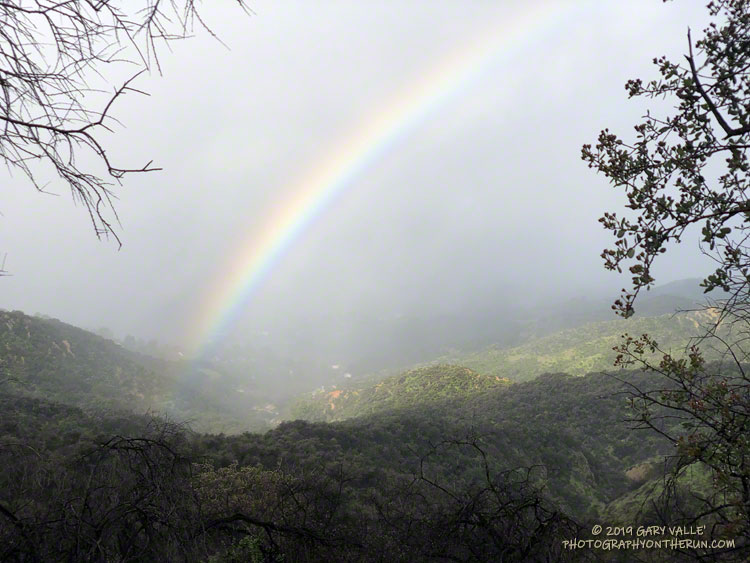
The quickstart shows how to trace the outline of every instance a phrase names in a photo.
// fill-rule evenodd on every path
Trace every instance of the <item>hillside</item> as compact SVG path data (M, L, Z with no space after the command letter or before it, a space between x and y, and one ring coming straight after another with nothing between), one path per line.
M422 561L427 553L440 554L438 559L483 560L529 561L560 551L560 538L574 535L579 528L545 496L574 472L588 478L590 463L580 456L565 474L545 450L520 451L527 443L514 427L501 425L493 435L483 436L480 443L491 456L493 487L480 492L485 477L481 460L470 446L440 442L468 438L464 406L447 402L424 409L416 407L363 417L354 424L286 423L265 435L196 435L180 432L157 421L92 417L77 409L37 399L25 399L16 404L0 395L0 401L10 414L0 436L9 447L0 448L3 514L23 518L23 534L19 534L12 519L0 518L0 555L18 556L9 560L26 560L32 554L40 560L108 560L98 554L104 544L113 553L119 537L136 538L144 560L180 560L171 549L180 549L186 560L217 561L364 561ZM534 470L531 481L524 482L524 471L496 474L495 470L526 461L549 458L550 472ZM543 524L547 537L540 540L535 518L548 513L556 516ZM477 525L453 526L453 517L481 518ZM430 480L415 479L422 459ZM579 560L576 553L545 560ZM159 533L141 535L139 524ZM242 519L242 527L217 525ZM491 397L475 407L491 407ZM560 439L560 432L552 432L550 442ZM510 407L509 421L520 414ZM565 444L562 455L573 452ZM86 511L70 510L84 505Z
M428 550L450 560L498 560L496 537L503 537L503 549L512 544L514 562L528 560L528 549L539 549L540 556L560 547L560 538L574 537L595 522L629 523L658 491L664 460L673 446L652 432L636 432L628 427L624 383L603 374L584 375L546 374L521 384L452 364L417 368L360 389L341 389L311 397L306 406L315 417L335 422L286 422L263 434L197 434L146 416L96 407L97 396L108 397L117 408L116 385L138 390L128 400L161 400L163 404L181 404L215 420L239 416L240 411L209 400L231 384L219 373L194 372L195 385L150 372L135 356L109 342L64 324L13 313L3 316L4 371L15 379L0 387L0 443L2 504L23 517L25 528L39 534L37 543L24 544L11 527L0 525L0 538L15 550L38 544L51 561L59 550L76 550L58 524L75 499L85 498L90 476L95 475L96 491L120 491L96 496L97 516L88 516L83 529L108 529L112 538L134 529L129 506L117 508L118 499L160 499L145 511L164 510L162 533L180 535L184 529L207 529L240 512L266 533L247 536L252 542L231 543L239 537L235 527L217 528L191 547L204 555L223 553L221 561L250 560L260 547L291 560L416 560ZM644 389L654 383L649 374L625 371L619 375ZM552 526L545 544L535 536L539 514L556 515L544 524ZM469 514L477 526L455 527L450 523ZM550 560L587 559L583 552L559 554ZM169 459L175 454L188 470L176 472ZM106 461L105 470L85 461L93 455ZM35 479L47 479L44 491L28 484ZM34 503L28 504L28 490L35 491ZM52 399L57 384L60 400ZM166 468L151 477L154 467ZM141 487L153 487L144 497Z
M465 367L453 365L435 365L411 370L399 375L388 377L377 383L363 387L334 389L330 391L319 390L298 401L291 407L289 418L316 421L332 421L367 415L387 410L427 405L447 399L460 400L478 392L509 385L510 381L496 376L485 376Z
M145 410L165 403L171 395L176 385L174 380L155 374L137 361L135 355L125 350L113 342L57 320L34 317L16 312L0 312L0 362L5 377L10 379L9 386L17 393L40 397L54 397L57 401L74 406L105 409L122 408Z
M122 411L108 411L88 412L83 409L47 399L15 395L0 390L0 411L2 415L0 422L0 444L6 446L14 443L32 447L37 453L52 452L59 454L77 450L80 446L89 444L98 438L108 439L112 434L136 435L144 430L151 417Z
M0 362L2 391L16 396L47 400L93 412L120 411L139 413L150 411L191 423L196 429L207 431L239 431L268 427L264 415L245 403L239 405L230 401L237 393L227 397L226 385L217 383L222 374L209 375L200 370L189 370L183 366L161 361L127 350L114 342L58 320L29 316L21 312L0 311Z
M616 356L613 347L620 343L625 332L635 336L646 333L654 337L664 349L680 355L703 324L712 320L711 312L692 312L687 313L593 322L530 339L522 344L508 347L496 345L474 352L454 352L439 358L432 363L395 375L371 375L317 390L293 403L284 418L314 421L338 421L391 409L428 403L451 397L461 399L478 391L507 386L512 382L530 381L545 373L565 373L580 377L588 373L616 371L613 365ZM719 359L718 352L707 349L705 355L708 360Z
M478 435L494 464L503 469L540 464L545 467L544 484L552 498L577 518L591 516L629 491L633 483L626 471L655 458L662 449L655 437L644 439L626 429L624 403L613 395L622 384L604 376L545 375L530 383L510 385L508 380L455 365L438 365L414 369L362 389L342 389L316 395L296 408L313 420L342 421L334 424L285 423L271 433L210 439L205 454L227 463L236 460L242 465L259 463L269 467L282 461L297 466L338 460L366 474L377 466L407 476L415 470L417 458L442 441ZM2 314L0 341L4 373L11 378L1 390L5 416L0 434L61 452L103 432L134 432L144 424L125 412L143 413L146 409L182 415L197 413L204 427L217 420L238 420L239 411L211 402L196 388L148 370L135 355L107 340L58 321L33 318L16 312ZM467 484L476 478L477 460L464 450L437 462L436 473ZM647 377L633 374L643 384Z
M624 384L601 374L575 377L559 374L543 376L532 382L486 389L472 394L384 410L338 423L287 422L264 434L218 435L186 435L192 456L210 460L216 468L225 468L227 481L211 487L244 486L240 475L285 475L284 480L317 479L325 490L341 478L344 484L339 494L343 519L357 530L374 529L379 515L366 508L374 497L387 505L394 501L423 502L403 497L405 487L413 489L421 465L434 481L457 491L471 491L485 480L481 458L470 443L475 442L486 454L493 474L521 467L534 467L532 485L566 514L580 521L597 520L619 502L627 505L648 477L657 475L658 461L672 446L653 434L631 432L623 421L627 408L618 393ZM107 441L110 435L140 436L153 426L147 417L94 415L47 400L28 398L18 399L0 392L0 403L6 415L0 428L0 437L5 443L23 442L36 450L23 456L24 463L33 463L37 456L62 459ZM647 387L649 377L642 374L628 373L629 381ZM260 503L254 515L260 519L277 517ZM645 463L651 467L649 474L635 474ZM15 463L12 450L4 458L11 468ZM428 512L434 508L417 505L415 509ZM0 481L9 475L0 471Z
M612 371L616 354L612 348L620 343L622 334L638 335L646 333L656 339L662 349L678 354L685 350L693 337L700 333L699 326L711 319L709 312L696 312L647 317L638 317L588 323L578 327L561 330L549 335L533 338L520 345L511 347L491 346L475 352L456 351L435 360L440 363L448 362L462 365L488 376L506 378L514 382L528 381L546 372L561 372L580 376L591 372ZM707 349L706 359L718 359L718 354Z
M477 437L497 470L538 465L543 466L543 481L548 492L568 513L578 518L596 517L610 503L642 483L642 478L627 471L671 451L672 445L653 434L631 431L624 421L627 415L626 401L617 393L625 388L623 384L608 376L594 374L581 377L549 373L530 382L511 385L498 384L484 390L444 399L389 408L334 423L286 422L266 434L229 437L219 442L210 438L211 451L226 463L236 460L242 465L261 464L270 468L278 465L301 468L340 463L357 473L381 471L410 475L419 470L419 457L441 442ZM475 452L459 447L450 455L431 460L432 471L457 483L467 483L479 477ZM628 373L627 379L642 386L649 386L649 375ZM419 370L405 375L405 380L418 380Z

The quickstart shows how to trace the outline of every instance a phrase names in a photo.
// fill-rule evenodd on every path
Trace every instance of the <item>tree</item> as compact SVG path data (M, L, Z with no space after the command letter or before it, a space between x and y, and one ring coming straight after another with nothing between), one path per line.
M699 250L714 260L717 268L701 282L706 292L723 289L724 294L710 303L711 319L701 339L682 358L658 349L660 345L647 335L637 338L625 335L617 364L636 365L661 375L664 385L650 393L633 388L634 421L636 426L661 432L678 446L673 481L688 467L698 465L707 468L713 478L713 488L700 496L701 512L691 514L694 520L712 521L716 532L739 539L733 556L745 557L750 549L750 379L747 373L747 346L750 323L750 165L747 152L750 147L750 2L746 0L713 0L706 6L713 21L695 43L688 30L685 61L673 62L664 57L653 59L661 77L648 83L636 78L625 85L630 97L674 100L673 112L663 117L649 111L635 127L636 139L629 143L606 129L600 133L596 146L583 145L582 158L592 168L604 174L616 188L623 190L628 200L628 216L606 212L599 222L614 234L615 245L602 253L606 268L620 272L627 266L632 276L632 284L612 306L623 317L632 316L638 292L653 285L652 269L657 257L667 252L668 245L697 235ZM708 366L700 350L708 345L720 345L727 361ZM656 364L650 359L653 352L661 352L661 362Z
M135 2L111 0L28 0L17 2L0 2L0 157L9 169L17 169L27 176L38 190L44 191L47 176L55 176L70 188L75 199L85 206L98 236L112 236L119 241L112 225L118 218L112 204L112 185L130 173L160 170L150 162L136 167L125 167L116 163L107 152L101 136L115 121L112 111L116 101L126 93L139 92L134 85L138 76L159 66L158 49L172 41L185 38L198 26L214 35L201 17L193 0L142 0ZM108 80L126 67L129 77L109 91ZM101 172L80 164L88 152L103 166ZM243 0L233 0L243 11L249 10Z

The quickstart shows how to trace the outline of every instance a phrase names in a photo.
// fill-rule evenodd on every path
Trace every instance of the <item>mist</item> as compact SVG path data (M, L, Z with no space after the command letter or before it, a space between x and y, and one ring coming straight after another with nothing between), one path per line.
M107 327L116 339L158 340L186 353L198 311L237 256L238 248L294 197L299 180L332 155L360 125L404 96L426 75L481 37L513 32L513 26L535 10L559 10L560 20L538 29L533 24L513 48L495 55L361 172L352 176L341 193L292 241L257 287L236 307L236 316L206 357L239 354L238 373L265 354L277 368L257 372L337 369L360 373L422 361L449 348L515 341L523 319L579 297L598 303L613 299L628 280L604 269L599 255L612 239L596 222L604 211L622 208L620 195L580 162L580 147L605 127L626 133L645 108L627 98L623 86L627 78L655 76L654 55L681 53L688 24L698 28L706 18L699 4L644 2L533 3L489 2L414 2L352 3L253 2L253 14L244 18L229 7L212 7L206 21L221 41L204 32L161 53L162 72L140 78L137 85L151 96L129 95L116 103L119 122L108 140L108 152L120 162L140 166L152 159L164 171L130 176L115 190L121 248L112 240L98 241L83 209L54 181L38 194L22 177L6 176L0 227L6 261L0 308L45 314L87 328ZM660 284L710 271L711 267L689 249L675 249L655 271Z

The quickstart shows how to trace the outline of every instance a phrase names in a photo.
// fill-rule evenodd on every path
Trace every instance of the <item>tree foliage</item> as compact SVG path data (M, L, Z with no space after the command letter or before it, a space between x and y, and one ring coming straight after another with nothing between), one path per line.
M707 8L715 19L695 45L688 31L688 52L683 63L675 63L663 57L653 59L661 78L644 83L640 78L628 81L626 88L630 97L676 99L675 113L663 117L647 112L642 122L635 126L636 140L628 143L607 129L601 132L596 146L583 145L582 156L589 166L606 175L613 185L624 190L633 217L621 217L614 213L605 213L600 222L615 235L615 246L602 253L607 268L620 271L626 263L631 262L632 288L615 307L624 317L632 314L634 301L640 290L653 284L652 268L656 257L665 252L669 242L680 242L693 224L701 227L700 248L717 261L719 267L702 282L707 292L719 287L732 294L727 311L735 313L744 306L750 282L747 238L750 225L750 203L748 199L748 150L750 142L750 4L744 0L710 2Z
M562 550L559 537L576 537L582 529L545 497L544 469L499 471L477 438L439 441L402 468L380 467L362 456L316 455L316 451L289 451L290 463L217 465L200 454L199 445L186 429L154 419L141 426L132 419L128 432L100 436L50 450L39 438L15 439L0 437L0 561L17 561L379 561L449 560L458 561L588 561L591 552ZM453 478L443 470L447 459L460 454L465 469L473 469L477 477L470 482ZM325 446L326 425L304 426L298 429L311 435L307 443L321 439L319 451ZM217 445L233 445L224 436L206 436ZM246 446L263 438L248 435L236 438ZM274 449L283 455L288 443Z
M750 388L747 366L750 313L750 166L747 153L750 143L750 3L746 0L714 0L706 5L712 21L696 42L688 30L685 60L675 62L663 57L653 59L660 76L654 80L631 79L626 85L629 96L674 101L673 112L663 116L649 110L635 129L637 139L628 142L606 129L600 133L596 146L583 146L582 157L591 167L602 173L627 196L628 216L607 213L599 220L615 237L615 245L602 253L606 268L619 271L626 266L632 275L632 285L612 307L623 317L632 316L638 292L654 283L653 268L658 256L667 252L669 243L678 243L698 233L698 249L716 262L716 269L701 282L706 292L722 290L723 296L709 304L714 317L686 357L678 358L648 334L636 339L627 335L617 348L619 365L639 365L659 375L662 384L649 391L633 386L633 420L636 427L653 429L667 436L677 447L673 484L683 470L696 464L709 469L713 480L712 492L696 497L701 508L685 516L706 521L722 534L738 538L737 550L729 555L744 558L750 548ZM706 362L705 348L721 349L723 361ZM653 361L654 352L662 359Z

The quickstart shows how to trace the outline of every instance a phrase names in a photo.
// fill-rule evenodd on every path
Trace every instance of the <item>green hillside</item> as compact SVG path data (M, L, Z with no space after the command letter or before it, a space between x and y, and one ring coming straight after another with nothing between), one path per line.
M459 440L468 436L477 436L497 470L540 465L548 494L570 514L578 518L596 517L609 504L642 483L628 471L672 450L672 445L654 434L631 431L624 421L627 415L626 399L619 393L625 385L606 375L596 374L578 377L561 374L548 374L529 382L511 385L498 384L481 391L454 395L450 398L387 408L336 423L286 422L266 434L228 437L220 443L211 438L211 451L226 463L236 460L242 465L305 467L309 465L339 463L365 474L378 468L406 475L418 470L420 456L429 452L432 446L446 440ZM455 453L431 461L434 473L467 484L480 477L474 451L458 447ZM648 374L626 373L628 380L646 387L650 386ZM414 371L402 376L407 380L419 380ZM427 375L429 370L416 370L416 374Z
M633 433L623 422L626 404L617 393L624 385L604 375L574 376L546 375L530 382L391 409L337 423L288 422L265 434L217 435L177 434L146 417L90 415L83 410L40 399L18 399L0 393L0 405L7 414L0 426L0 438L4 444L25 443L24 450L0 448L2 502L24 517L26 531L39 526L39 546L51 554L67 544L65 540L53 545L58 512L77 500L94 469L79 454L104 456L106 471L95 478L105 492L120 486L129 502L141 502L137 489L154 483L169 502L186 503L160 525L161 535L172 529L199 528L200 519L245 512L253 522L276 522L265 534L258 535L265 549L281 549L288 560L373 561L410 561L431 550L449 560L498 560L496 538L505 537L502 550L517 550L505 560L526 561L524 544L541 546L540 557L578 531L576 527L558 531L543 541L535 537L536 519L515 521L525 506L558 515L550 522L598 522L608 506L629 494L639 484L629 474L635 468L668 452L671 446L655 436ZM164 463L150 450L138 450L137 457L111 448L113 443L139 449L150 443L131 436L164 442L186 459L200 460L190 475L163 473L140 482L140 473ZM117 494L96 495L97 510L87 517L86 525L127 531L127 513L112 509ZM30 490L13 482L45 477L50 466L68 478L47 481L48 494L26 503ZM200 547L219 554L232 545L210 535L200 540ZM302 544L294 534L285 541L276 534L299 529L311 537L325 538L318 544ZM0 522L0 537L21 548L24 543ZM476 522L465 529L450 525L452 514ZM634 373L627 375L633 383L648 386L648 376ZM480 448L486 457L494 489L485 489L487 476ZM149 503L148 511L170 511L172 506ZM467 559L466 550L477 549L485 555ZM324 549L313 557L300 555L309 549ZM484 530L491 523L491 535L468 533ZM549 560L572 560L583 552ZM222 561L253 559L240 555ZM112 471L117 471L118 482L109 481Z
M542 374L529 381L513 383L497 374L486 375L462 366L441 364L417 368L362 387L320 392L295 406L295 415L320 421L285 422L263 434L216 434L225 429L242 429L255 411L242 408L242 393L220 400L237 382L205 367L182 373L179 365L163 364L169 376L156 374L160 364L65 323L3 312L0 334L3 381L0 391L0 506L14 517L0 521L0 543L43 560L80 559L81 544L98 550L101 529L114 539L137 529L132 514L156 520L164 541L143 540L143 550L155 548L152 559L174 559L168 546L182 544L195 560L232 561L258 560L411 561L429 552L444 560L530 560L555 552L552 561L587 560L587 552L560 552L560 538L583 537L593 523L629 524L654 521L653 502L663 490L664 464L674 445L653 432L636 432L628 426L627 384L604 374ZM527 344L547 347L548 356L562 356L573 347L562 338L582 338L577 349L584 352L622 331L623 323L595 323ZM627 326L680 341L697 319L641 319ZM69 507L92 495L89 511L77 525L77 543L69 543ZM681 491L710 490L705 471L687 471L678 484ZM661 381L649 374L623 371L617 375L645 390ZM144 413L146 407L181 420L192 417L192 429L172 425ZM248 528L215 525L232 522L239 513ZM537 538L540 514L544 516L545 541ZM15 533L21 519L26 536ZM211 434L194 433L209 427Z
M709 498L715 493L710 472L704 465L694 464L687 467L672 481L671 475L664 472L665 460L656 458L631 469L631 473L634 489L616 498L603 509L601 517L604 521L626 525L632 522L657 522L658 516L654 504L665 492L667 484L679 491L684 502L691 502L688 509L700 514L702 507L698 497Z
M628 427L624 383L603 374L583 375L545 374L532 381L512 384L496 375L483 375L455 364L421 367L359 390L351 389L312 397L307 406L319 417L337 422L286 422L263 434L197 434L145 416L95 408L98 392L116 402L115 391L97 384L97 373L114 388L121 380L145 396L129 395L145 402L149 397L176 404L176 395L189 407L210 405L203 416L235 418L238 411L221 410L198 392L191 403L166 383L185 388L170 378L161 379L115 345L56 321L43 321L15 313L4 316L4 372L15 379L0 387L0 461L0 505L23 520L24 531L36 540L21 538L8 520L0 521L0 543L47 560L61 560L59 553L76 553L92 536L91 549L97 549L101 529L107 539L133 532L133 513L156 519L164 538L142 549L161 549L182 541L195 560L244 561L264 552L274 557L254 560L412 561L429 552L447 560L530 560L555 552L552 561L587 560L587 552L559 552L561 539L580 536L597 521L630 523L659 491L663 462L673 445L650 432L636 432ZM68 542L69 506L79 503L93 493L91 511L76 529L83 543ZM648 373L622 372L622 377L644 389L656 382ZM216 526L241 514L247 527ZM537 537L540 513L545 515L545 540ZM143 393L149 383L164 393ZM175 557L155 550L152 558ZM223 375L211 375L217 389ZM204 530L199 538L186 530ZM60 400L51 399L57 384ZM467 526L453 524L468 518Z
M208 374L203 370L189 370L180 365L157 360L129 351L114 342L58 320L28 316L21 312L0 311L0 383L3 391L19 396L47 400L83 409L88 412L127 411L136 413L153 412L191 423L194 428L205 431L242 431L268 427L263 414L246 403L232 402L233 396L229 394L220 374Z
M15 392L38 397L49 397L66 404L83 407L104 409L121 408L144 410L163 404L170 396L175 386L175 381L156 374L134 360L134 355L113 342L56 320L32 317L17 312L0 312L0 365L5 378L11 379L8 384Z
M111 434L138 434L148 423L151 417L122 411L103 411L93 412L51 400L11 394L0 390L0 411L2 415L0 422L0 445L23 444L34 449L37 453L54 452L58 454L76 450L82 445L90 443L100 437L108 438Z
M381 381L368 386L348 389L344 388L327 391L320 390L294 404L290 410L290 418L314 421L326 421L343 420L357 416L362 416L390 409L396 409L430 404L444 399L461 399L478 392L508 385L511 381L497 376L485 376L465 367L453 365L435 365L411 370L396 376L387 377Z
M412 406L451 397L460 398L481 390L504 387L513 382L530 381L545 373L565 373L576 376L599 372L612 372L616 353L612 348L621 342L623 333L634 335L646 333L654 337L663 349L679 355L697 333L701 324L711 320L710 313L703 312L594 322L531 339L523 344L512 347L489 347L476 352L455 352L437 359L434 363L393 376L367 377L347 386L318 390L296 401L290 408L285 418L313 421L337 421L378 412L389 409ZM707 349L706 358L710 360L718 359L718 353Z
M515 382L531 380L545 372L562 372L579 376L592 372L611 371L616 355L612 348L621 342L621 335L625 333L636 336L646 333L656 339L662 349L679 355L699 332L699 325L710 320L709 313L684 313L654 317L641 317L589 323L579 327L561 330L550 335L532 339L515 347L489 347L476 352L454 352L435 361L456 363L490 376L508 379ZM718 359L717 354L707 350L706 359Z

